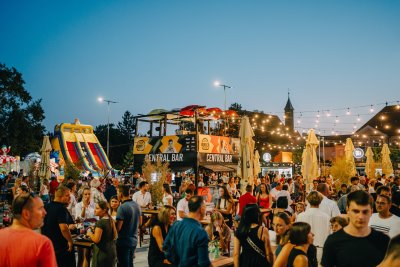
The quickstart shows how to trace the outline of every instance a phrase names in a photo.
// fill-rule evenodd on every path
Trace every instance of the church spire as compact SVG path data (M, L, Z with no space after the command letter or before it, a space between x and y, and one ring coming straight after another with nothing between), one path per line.
M286 105L284 109L285 113L285 126L288 127L289 131L292 132L294 131L294 108L290 100L290 92L288 88L288 99Z
M288 88L288 99L285 107L285 111L293 111L294 109L290 100L290 92Z

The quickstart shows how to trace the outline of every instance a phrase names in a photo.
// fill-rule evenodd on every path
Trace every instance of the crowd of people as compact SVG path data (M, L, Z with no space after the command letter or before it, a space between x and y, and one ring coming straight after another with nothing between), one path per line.
M67 179L60 184L54 176L50 182L44 179L36 196L27 178L12 174L3 186L9 187L13 198L12 210L13 221L10 226L0 231L0 266L133 266L136 248L141 234L147 233L151 236L148 251L148 266L212 266L210 243L218 248L217 254L232 258L234 266L393 266L400 265L400 180L398 176L381 177L377 180L361 176L352 177L349 183L336 186L331 177L317 177L308 189L300 174L292 179L270 173L254 180L254 184L245 186L243 191L238 177L231 176L227 173L203 175L196 186L194 175L179 174L175 176L175 184L171 190L172 180L162 185L162 204L154 207L148 181L137 172L125 179L100 179L91 177L76 181ZM210 186L215 188L210 204L205 201L207 197L196 195L197 187ZM78 246L73 242L76 237L84 237L93 244L91 248ZM158 208L157 216L146 215L141 211Z

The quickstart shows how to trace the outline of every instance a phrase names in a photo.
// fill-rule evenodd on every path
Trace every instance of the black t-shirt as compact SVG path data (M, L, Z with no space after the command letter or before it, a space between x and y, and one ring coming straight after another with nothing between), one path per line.
M44 225L42 229L42 234L46 235L52 242L56 252L62 251L66 251L68 248L68 242L63 236L59 224L67 224L71 223L71 216L68 211L64 204L57 202L51 202L45 206L45 208L47 213L44 220Z
M386 235L371 228L371 233L365 237L355 237L347 234L343 229L330 235L327 239L324 245L322 258L321 262L322 266L327 267L335 266L340 267L355 267L361 266L366 267L371 266L377 266L384 258L385 254L390 238Z

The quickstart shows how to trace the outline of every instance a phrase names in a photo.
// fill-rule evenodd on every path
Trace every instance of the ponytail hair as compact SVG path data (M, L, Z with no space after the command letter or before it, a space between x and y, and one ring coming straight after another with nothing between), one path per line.
M109 221L111 228L113 232L113 237L115 241L117 237L117 231L116 227L115 222L111 217L109 214ZM97 203L101 209L106 211L107 215L109 212L109 204L105 201L101 200Z

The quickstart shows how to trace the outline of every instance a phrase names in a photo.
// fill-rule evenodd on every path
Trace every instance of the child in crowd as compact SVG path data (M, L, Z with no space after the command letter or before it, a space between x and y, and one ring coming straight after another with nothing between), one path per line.
M305 211L305 204L302 202L298 202L296 205L295 213L292 215L291 220L293 224L296 220L298 215L299 214Z
M333 233L338 231L342 229L343 228L348 225L348 220L346 218L339 216L335 216L337 217L333 217L330 219L331 229Z

